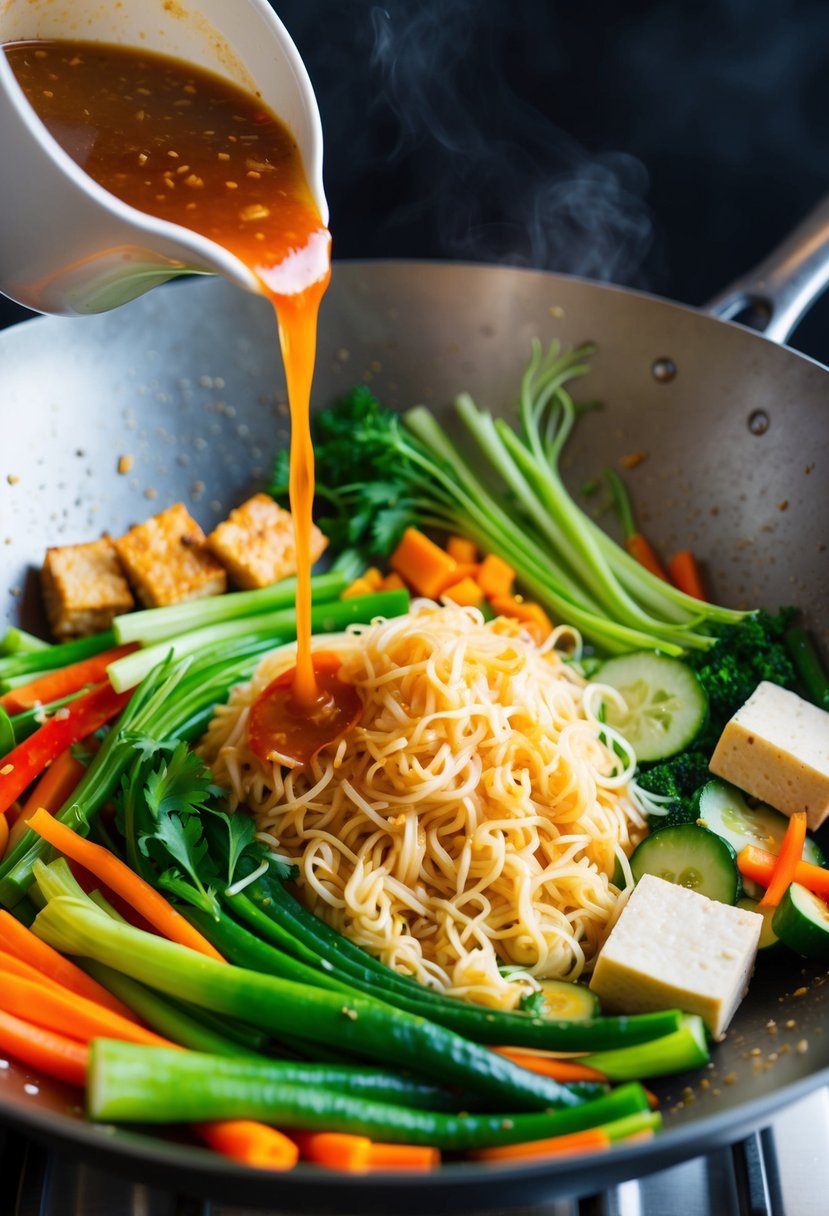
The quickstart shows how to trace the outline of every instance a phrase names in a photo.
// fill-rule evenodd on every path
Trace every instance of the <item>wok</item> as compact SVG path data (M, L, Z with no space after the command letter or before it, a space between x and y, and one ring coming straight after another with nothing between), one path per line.
M448 420L452 397L464 388L498 411L510 407L533 337L598 345L584 393L604 404L582 422L568 450L566 474L573 488L632 451L644 456L628 477L642 521L664 553L689 544L703 559L720 602L770 608L799 602L825 650L829 631L829 564L826 477L829 466L829 373L818 364L738 324L642 294L550 274L501 267L414 263L358 263L337 265L322 316L315 398L321 404L363 379L391 406L427 401ZM0 413L3 437L0 491L2 620L37 624L36 571L46 547L118 532L176 500L183 499L206 529L261 482L288 429L272 317L265 302L218 281L190 281L153 292L116 312L78 321L37 319L0 335ZM658 1085L667 1127L652 1143L616 1147L609 1154L517 1168L448 1165L432 1176L355 1178L326 1175L307 1166L277 1178L230 1165L188 1141L155 1132L85 1124L75 1095L12 1064L0 1074L0 1117L76 1155L99 1159L100 1166L232 1202L311 1211L404 1211L508 1207L596 1189L731 1141L763 1122L772 1110L829 1079L829 1034L825 1033L825 969L782 953L761 963L730 1031L704 1075L670 1078ZM827 205L757 275L724 294L718 306L724 314L753 303L781 341L825 281ZM118 473L120 456L133 457L130 472Z

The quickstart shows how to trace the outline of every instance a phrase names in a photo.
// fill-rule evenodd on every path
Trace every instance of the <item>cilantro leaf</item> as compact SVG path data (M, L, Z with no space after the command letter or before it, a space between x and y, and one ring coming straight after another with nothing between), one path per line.
M211 799L220 795L222 791L212 783L212 774L202 759L190 750L185 741L179 741L168 760L163 761L146 776L145 795L148 808L156 818L161 818L174 810L182 814L191 814L203 809Z

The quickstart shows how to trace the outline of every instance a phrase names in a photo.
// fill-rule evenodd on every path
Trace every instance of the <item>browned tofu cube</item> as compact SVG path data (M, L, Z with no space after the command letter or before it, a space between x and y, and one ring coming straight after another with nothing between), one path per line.
M220 524L208 536L207 543L226 568L233 582L240 588L249 589L270 585L296 572L296 557L292 514L280 507L268 494L255 495L230 513L228 519ZM314 524L311 534L311 561L317 561L327 545L327 539Z
M53 634L60 639L87 635L109 628L115 615L129 611L135 605L112 539L106 536L98 540L77 545L48 548L41 574L46 611Z
M149 608L222 593L226 588L226 573L206 546L204 533L182 503L178 503L130 530L114 542L127 575L142 603Z

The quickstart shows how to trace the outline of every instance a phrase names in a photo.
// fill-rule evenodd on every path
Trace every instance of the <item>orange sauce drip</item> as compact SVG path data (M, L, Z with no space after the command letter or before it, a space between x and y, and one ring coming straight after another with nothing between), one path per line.
M297 659L287 711L319 722L298 761L305 762L320 736L320 713L330 715L333 738L338 682L327 677L322 687L311 651L311 582L310 535L314 489L314 466L309 417L319 305L330 276L330 238L310 192L296 144L283 123L256 98L221 77L185 62L133 48L99 43L56 40L7 44L4 49L15 75L37 115L69 155L101 186L136 209L198 232L234 254L253 272L276 311L292 420L290 497L296 535L297 573ZM350 714L353 700L343 693L342 699Z

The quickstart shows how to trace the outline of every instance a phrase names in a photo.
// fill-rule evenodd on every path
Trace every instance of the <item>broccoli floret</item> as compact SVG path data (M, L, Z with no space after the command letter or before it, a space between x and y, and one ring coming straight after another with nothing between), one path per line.
M709 723L696 746L712 752L726 723L754 691L760 682L769 681L785 687L793 687L796 677L785 643L784 634L797 610L783 608L775 617L761 611L748 616L738 623L720 626L717 630L718 640L708 651L691 653L686 660L696 673L709 698Z
M671 799L667 813L652 817L649 825L652 830L696 821L697 815L695 794L710 778L707 753L691 749L667 761L657 764L638 774L637 783L642 790Z

